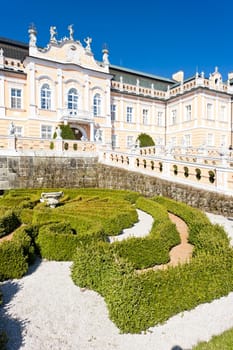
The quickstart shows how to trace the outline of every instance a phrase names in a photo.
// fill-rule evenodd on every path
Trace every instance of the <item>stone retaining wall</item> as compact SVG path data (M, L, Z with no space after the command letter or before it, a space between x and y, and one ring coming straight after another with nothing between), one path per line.
M212 192L201 190L191 187L163 180L158 178L105 165L98 163L98 157L58 157L8 156L6 157L0 157L0 190L11 188L79 188L83 187L121 189L126 189L136 191L146 196L151 197L157 195L163 195L199 208L205 211L233 217L233 197L227 196Z

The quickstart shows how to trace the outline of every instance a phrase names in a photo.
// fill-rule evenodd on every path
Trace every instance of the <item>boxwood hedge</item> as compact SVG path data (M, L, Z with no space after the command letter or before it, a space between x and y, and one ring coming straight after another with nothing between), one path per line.
M190 207L160 197L158 202L163 204L168 210L184 219L188 224L192 242L196 244L196 253L189 263L169 268L163 271L158 270L139 273L135 271L135 266L125 257L120 256L117 245L112 245L102 242L86 247L78 247L72 268L72 277L75 284L95 290L104 297L109 309L109 314L111 318L122 332L139 333L146 330L150 327L163 322L173 315L183 311L191 309L201 303L208 302L227 294L233 290L233 251L229 246L226 234L215 225L211 225L205 215L198 210L194 212Z

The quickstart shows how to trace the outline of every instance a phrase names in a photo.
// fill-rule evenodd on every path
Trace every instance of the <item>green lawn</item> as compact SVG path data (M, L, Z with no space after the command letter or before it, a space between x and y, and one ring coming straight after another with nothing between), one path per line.
M232 350L233 348L233 329L231 329L227 331L218 336L213 337L209 342L202 342L200 343L191 350Z

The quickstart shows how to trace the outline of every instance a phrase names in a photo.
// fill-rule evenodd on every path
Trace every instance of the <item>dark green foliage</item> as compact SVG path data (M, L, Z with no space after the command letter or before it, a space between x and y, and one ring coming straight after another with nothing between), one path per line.
M67 140L74 140L76 139L74 134L70 126L68 125L60 125L61 133L61 135L62 139Z
M11 210L8 210L1 216L0 221L0 237L4 236L10 233L16 229L20 224L20 222L18 218L15 213Z
M22 249L24 257L26 257L27 263L30 264L34 262L35 260L35 253L34 234L35 236L34 228L30 226L20 226L14 233L12 241L15 244L19 245Z
M103 242L98 242L96 243L92 242L86 247L83 245L79 245L77 249L71 271L72 271L72 278L75 284L79 285L81 287L87 288L95 290L102 295L108 293L110 286L114 281L121 281L121 276L133 271L132 266L124 261L118 257L114 247L107 243Z
M108 245L104 242L84 247L79 247L74 258L74 263L72 269L72 277L75 283L83 287L96 290L104 297L109 309L109 315L121 331L127 333L138 333L146 330L150 327L165 321L170 317L182 311L191 309L201 303L208 302L227 294L233 290L233 252L229 245L229 241L224 231L216 225L211 225L206 216L198 210L165 198L161 197L154 199L162 204L164 208L156 203L152 204L153 201L139 198L136 204L139 208L151 213L156 209L158 221L154 233L150 233L150 240L164 235L170 241L171 237L166 235L171 229L166 223L167 212L165 208L184 219L188 225L190 234L190 239L195 245L195 255L189 263L169 268L163 271L149 271L141 273L136 273L132 264L128 261L130 254L120 257L118 244ZM140 245L135 238L134 243ZM150 249L149 244L144 247ZM147 251L143 251L146 256ZM131 259L133 254L131 251Z
M127 212L125 213L119 213L116 217L116 215L109 216L105 219L103 219L103 229L107 236L117 235L120 234L123 229L131 227L138 219L135 209L131 209L133 210L127 210Z
M136 203L137 207L151 215L155 219L150 234L144 238L132 238L119 242L115 242L116 250L121 257L123 257L131 262L135 268L144 268L166 263L169 261L169 252L172 247L180 243L180 238L175 225L169 220L167 212L162 206L153 201L140 197L139 198Z
M218 225L212 225L205 214L199 210L195 208L190 207L184 203L177 203L176 201L163 197L157 197L153 199L158 203L162 204L169 211L180 217L185 221L188 226L189 230L189 242L195 246L194 255L198 254L198 252L214 253L220 251L226 251L229 247L229 239L226 234L223 228Z
M137 141L138 139L140 143L140 147L145 147L154 146L155 144L153 138L149 135L145 133L141 133L137 138Z
M22 246L19 244L13 241L7 241L0 244L0 262L1 260L0 269L0 281L3 281L7 279L19 278L23 276L26 272L28 268L27 258L24 254L24 250Z
M75 230L71 228L70 224L62 223L54 223L46 225L40 227L38 235L36 239L36 245L39 251L41 256L49 260L64 261L71 261L78 245L82 245L85 246L93 242L106 239L105 234L101 231L97 231L92 233L88 235L82 234L78 234Z

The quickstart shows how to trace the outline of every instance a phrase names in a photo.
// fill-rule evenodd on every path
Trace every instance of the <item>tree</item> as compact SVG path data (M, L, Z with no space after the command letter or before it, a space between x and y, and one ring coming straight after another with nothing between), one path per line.
M140 147L145 147L154 146L155 144L155 143L151 136L145 133L140 133L142 134L138 134L140 135L138 136L136 141L139 141L140 143Z

